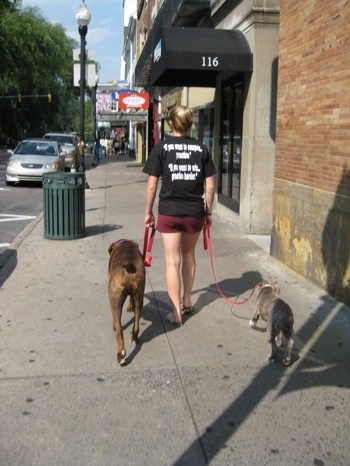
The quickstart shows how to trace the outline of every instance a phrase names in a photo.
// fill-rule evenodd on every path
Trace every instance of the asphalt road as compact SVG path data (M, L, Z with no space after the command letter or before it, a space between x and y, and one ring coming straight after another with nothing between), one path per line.
M6 186L5 179L5 171L6 163L9 157L6 151L0 151L0 254L2 254L27 225L33 221L42 212L43 206L43 199L41 183L23 183L13 187Z

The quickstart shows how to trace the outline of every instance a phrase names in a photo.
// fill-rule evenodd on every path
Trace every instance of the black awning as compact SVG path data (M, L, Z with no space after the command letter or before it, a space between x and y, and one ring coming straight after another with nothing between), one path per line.
M150 86L179 87L215 87L217 73L222 71L249 72L253 70L253 62L250 47L244 34L240 31L202 28L178 27L162 27L157 31L153 55Z

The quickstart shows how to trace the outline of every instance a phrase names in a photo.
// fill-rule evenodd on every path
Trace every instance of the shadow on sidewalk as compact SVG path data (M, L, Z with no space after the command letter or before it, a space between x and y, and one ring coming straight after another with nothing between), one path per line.
M86 236L96 236L102 234L108 233L109 232L116 231L123 228L123 226L122 225L110 224L97 224L99 225L95 225L87 226L85 230Z
M0 288L12 274L15 269L16 269L18 261L17 254L17 250L9 248L8 247L0 256Z
M256 285L262 281L263 278L259 271L250 271L242 273L241 277L222 280L216 283L212 283L205 288L194 290L193 293L197 293L202 292L199 297L196 303L196 306L199 310L208 305L214 302L218 299L223 299L227 298L233 304L234 301L240 302L249 297L248 291L252 291Z
M349 308L325 296L321 305L316 309L295 336L299 347L293 349L292 365L287 368L280 364L268 364L260 370L247 386L238 394L234 398L224 411L219 414L215 420L203 429L196 442L191 444L188 448L172 465L186 465L186 459L191 455L191 451L196 452L198 440L207 464L211 463L221 450L227 448L227 443L254 412L260 404L264 404L264 400L271 391L275 391L274 397L277 399L291 392L297 392L316 387L334 387L340 390L350 388L350 352L347 334L349 323ZM344 392L340 396L319 408L325 413L329 412L339 416L338 411L346 409L348 397L348 393ZM326 464L319 458L315 457L314 464ZM286 382L277 390L278 386L284 378ZM271 449L271 454L280 453ZM298 366L293 366L298 360Z
M145 299L150 301L144 305L142 313L142 318L140 322L140 343L133 348L127 359L129 365L141 350L143 344L148 342L162 334L177 329L167 324L164 326L165 315L173 311L169 301L166 291L158 291L156 292L150 292L145 294ZM242 277L222 280L218 285L220 289L233 299L242 295L248 291L251 291L262 278L259 272L254 271L242 273ZM195 304L197 310L196 315L201 311L201 309L222 298L218 292L215 283L206 288L198 289L193 291L194 294L201 293ZM123 326L124 330L133 325L133 315ZM147 325L141 321L144 320L152 323L144 331L141 327ZM192 315L186 315L186 320L190 319Z
M165 315L163 311L167 313L171 312L171 307L168 300L167 293L163 291L158 292L145 293L145 300L150 301L145 303L142 312L142 317L140 321L140 334L139 336L140 340L138 344L133 346L132 351L127 356L127 364L129 365L142 349L142 346L157 337L163 334L167 331L171 330L171 328L165 329L163 321ZM123 332L129 327L132 328L134 321L134 315L130 313L130 318L127 322L123 324ZM123 309L123 313L127 311ZM150 325L145 322L146 320ZM146 326L147 324L147 328L143 328ZM126 303L125 308L126 310Z

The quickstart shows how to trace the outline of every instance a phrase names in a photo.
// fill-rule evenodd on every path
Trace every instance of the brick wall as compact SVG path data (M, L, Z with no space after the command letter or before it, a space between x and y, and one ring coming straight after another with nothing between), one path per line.
M344 170L349 170L350 148L350 0L281 0L278 93L278 108L275 177L280 179L345 195L350 196L350 183L349 176L344 176Z
M350 0L280 0L280 39L278 77L275 170L273 201L273 220L271 240L271 255L278 259L297 272L312 280L334 297L350 304Z

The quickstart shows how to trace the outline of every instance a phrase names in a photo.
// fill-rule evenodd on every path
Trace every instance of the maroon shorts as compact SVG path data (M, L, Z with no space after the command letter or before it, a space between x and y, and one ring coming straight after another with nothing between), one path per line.
M157 230L161 233L169 233L184 232L191 235L199 232L203 229L205 221L205 217L187 217L170 216L162 214L158 214Z

